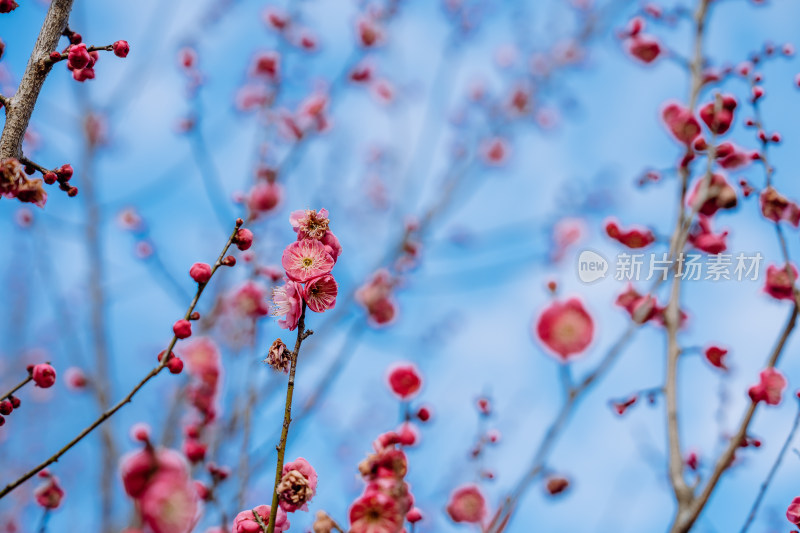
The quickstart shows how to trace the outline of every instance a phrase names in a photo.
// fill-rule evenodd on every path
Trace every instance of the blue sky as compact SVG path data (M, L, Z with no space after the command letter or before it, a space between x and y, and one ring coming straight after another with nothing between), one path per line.
M665 100L686 100L687 72L669 60L643 68L626 56L614 34L636 9L633 5L617 9L589 50L585 64L559 74L542 94L542 105L560 110L559 127L542 131L529 122L513 127L512 158L504 169L472 168L448 209L427 234L422 262L399 291L400 319L390 328L376 332L363 327L363 313L353 306L308 343L309 354L300 361L298 397L302 403L344 342L351 346L347 362L317 411L294 430L287 456L305 456L318 470L321 482L310 514L293 519L298 532L310 524L314 511L323 508L342 521L361 488L355 469L376 435L397 425L397 406L384 385L385 370L393 361L413 360L427 376L421 399L435 407L434 421L423 427L422 445L409 451L409 481L426 518L419 533L469 531L448 521L442 509L452 488L475 479L476 465L467 458L478 428L473 402L483 392L492 396L503 441L484 458L498 476L484 487L493 507L520 476L560 402L556 364L531 337L531 322L547 301L546 280L558 279L563 295L580 295L597 322L596 340L574 368L576 376L592 368L627 325L628 317L611 303L625 284L611 280L584 286L574 273L577 251L588 246L611 258L619 249L602 234L602 222L608 215L667 234L673 224L676 184L673 178L642 189L633 185L642 169L672 166L681 152L660 123L658 112ZM61 65L49 76L31 125L42 140L34 159L49 167L72 162L80 189L82 161L80 94L88 95L93 107L110 110L111 142L94 164L100 205L115 397L121 397L152 365L186 303L132 252L135 239L114 223L119 209L133 205L144 217L163 263L185 291L191 291L190 264L213 259L226 235L206 195L186 137L175 133L175 124L190 110L176 58L178 48L195 43L207 81L200 93L204 137L226 196L246 189L252 177L258 122L234 110L233 101L254 52L276 47L259 16L267 2L77 2L71 25L92 45L124 38L132 44L129 58L101 57L95 80L79 87ZM288 192L280 211L255 227L259 257L272 264L292 237L287 213L298 208L327 206L345 251L334 272L348 294L372 271L402 228L404 217L421 213L439 197L453 144L478 133L481 127L459 129L454 122L475 79L484 79L491 92L502 93L515 77L493 63L498 48L520 41L534 50L545 50L574 30L573 17L560 1L489 1L478 32L447 52L448 24L438 3L407 0L389 28L389 43L373 57L379 71L398 88L400 99L387 109L361 90L348 87L333 100L331 132L310 142L299 164L283 177ZM664 404L637 405L622 419L613 414L606 401L662 383L664 360L664 330L644 326L610 373L583 399L548 464L574 481L570 493L553 501L534 485L519 508L510 532L647 532L665 530L674 508L665 476ZM18 203L0 200L1 262L6 280L0 348L3 387L25 368L20 355L41 347L60 369L92 360L86 295L85 200L53 192L32 229L21 231L13 222ZM790 308L762 294L761 283L686 283L683 300L691 318L681 340L688 346L718 342L730 347L733 371L726 380L697 357L682 361L680 391L684 445L712 461L720 451L719 430L732 431L747 404L746 389L755 379ZM30 401L0 432L5 477L45 457L97 414L90 396L70 394L60 382L50 394L27 390ZM695 530L713 532L738 528L791 423L797 405L787 399L780 407L761 409L751 430L765 445L741 453L741 463L726 476ZM295 3L306 25L320 36L322 51L309 56L293 52L284 61L290 79L282 103L293 108L311 89L334 78L351 57L356 1L310 0ZM795 39L800 5L774 0L759 8L744 0L724 0L713 8L706 44L715 65L738 63L768 40L778 44ZM792 199L800 196L792 168L800 131L796 123L798 62L795 58L765 64L764 119L785 140L772 151L777 189ZM64 505L50 520L51 531L97 527L96 488L85 480L95 474L99 440L89 438L53 468L69 492ZM773 231L751 199L714 219L718 227L730 228L729 250L762 253L770 264L780 257ZM282 387L258 362L272 339L282 333L272 318L261 323L256 351L226 349L225 405L229 406L250 372L261 388ZM45 10L30 0L12 14L0 16L0 36L7 45L2 63L19 79ZM165 401L184 377L160 376L110 423L122 438L132 423L143 420L160 428ZM783 512L796 493L797 456L789 456L769 491L757 524L764 531L786 531ZM557 265L548 261L552 224L563 217L584 218L587 237ZM396 202L382 211L364 199L369 150L385 149L397 163L377 171ZM254 408L253 450L272 441L281 409L278 390ZM269 500L272 459L253 473L246 508ZM685 54L691 39L685 23L674 28L652 27L647 30ZM798 383L797 340L791 339L780 366L794 391ZM741 112L729 137L743 147L756 147ZM422 144L425 156L410 165L425 121L440 125ZM21 508L25 531L32 531L40 512L29 504ZM237 441L224 449L219 461L236 465L240 448ZM229 287L245 276L245 269L235 269L214 282ZM740 173L758 187L764 179L756 165ZM721 88L742 96L748 89L734 78ZM442 61L444 90L432 93L432 81ZM797 230L786 227L791 255L797 255ZM62 298L71 316L59 316L52 294ZM210 24L203 16L217 3L223 7ZM467 245L453 243L454 233L472 236ZM3 500L0 515L21 509ZM27 502L33 484L14 494ZM120 517L130 512L120 496L117 501ZM27 405L39 422L23 419ZM242 209L224 199L232 215Z

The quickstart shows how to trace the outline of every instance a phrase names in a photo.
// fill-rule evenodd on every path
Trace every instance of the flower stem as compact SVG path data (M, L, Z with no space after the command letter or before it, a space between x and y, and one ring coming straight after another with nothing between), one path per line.
M303 302L297 330L297 335L295 347L291 354L289 378L287 386L283 425L280 440L277 446L277 458L275 482L270 512L270 517L267 529L267 533L274 533L276 519L278 506L278 496L277 489L282 477L282 472L289 428L291 421L291 411L297 361L301 345L304 340L314 332L310 330L306 331L304 322L306 310L306 303Z

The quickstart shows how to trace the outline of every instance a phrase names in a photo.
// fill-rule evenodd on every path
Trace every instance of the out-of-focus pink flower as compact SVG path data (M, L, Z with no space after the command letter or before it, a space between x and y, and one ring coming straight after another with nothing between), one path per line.
M395 281L386 269L381 269L374 273L370 279L357 290L355 295L356 299L367 311L370 323L374 326L379 327L390 324L396 317L397 313L397 305L393 297L392 290L395 284Z
M713 366L724 370L728 370L724 359L728 352L728 350L715 345L711 345L703 352L708 362Z
M360 17L356 23L356 29L360 44L367 48L375 47L383 43L384 35L383 30L377 21L370 17Z
M662 48L658 40L652 36L640 34L627 40L627 50L631 56L646 64L649 64L656 60L662 53Z
M594 329L594 322L579 299L573 298L563 302L554 301L540 316L536 324L536 333L539 339L552 351L565 361L571 356L584 351L592 341Z
M763 190L760 196L760 204L763 215L768 219L775 222L786 221L796 227L800 224L800 208L796 203L791 201L776 191L773 187L769 186Z
M77 367L68 367L65 372L65 382L70 389L75 391L82 390L88 385L89 380L83 370Z
M122 457L120 461L120 470L124 488L127 494L134 498L140 498L146 490L156 474L164 473L170 476L188 479L189 475L188 465L182 455L174 450L166 449L145 449L132 452Z
M269 309L266 299L266 288L258 282L250 281L246 281L235 291L228 297L228 302L232 311L239 316L255 319L265 316L269 313Z
M717 146L715 152L715 157L722 168L732 170L743 168L759 157L758 152L748 152L730 142L725 142Z
M759 383L750 387L748 394L754 403L763 401L770 405L778 405L781 400L782 393L787 384L785 377L780 372L773 368L768 368L761 371Z
M129 207L120 211L117 216L117 222L122 229L135 232L141 231L144 227L144 223L141 217L135 209L131 207Z
M253 60L251 71L252 75L263 77L271 81L277 80L279 78L280 70L280 57L278 53L273 51L258 52Z
M36 488L34 492L34 497L38 505L48 510L58 509L65 494L59 483L58 478L49 474L46 474L46 479L44 483Z
M260 182L255 184L248 194L246 200L249 210L255 215L267 214L277 209L281 202L283 195L283 187L278 183Z
M794 284L798 277L798 271L794 265L790 263L788 273L786 266L769 265L766 274L765 292L774 298L780 300L794 300Z
M703 188L703 184L706 178L702 177L696 183L688 199L689 206L693 208L697 208L700 214L711 217L720 209L731 209L737 206L737 196L735 190L722 174L714 173L712 175L704 197L700 199L700 194Z
M700 135L701 131L700 124L689 109L675 102L666 104L662 111L662 119L669 130L678 141L687 146L691 146L692 142Z
M795 497L787 508L786 515L788 521L796 525L800 525L800 497Z
M721 104L718 111L716 100L708 103L701 107L699 111L700 117L711 131L719 135L726 133L732 124L734 116L734 111L737 106L737 102L734 96L727 94L721 96Z
M606 223L606 231L609 237L632 249L636 249L643 248L655 242L655 236L649 229L633 228L626 230L621 229L616 221L611 220Z
M496 137L482 142L481 151L484 160L487 164L495 166L500 166L506 163L511 150L508 141L500 137Z
M309 510L307 505L311 500L315 493L318 480L316 471L305 458L300 457L294 461L285 464L282 471L282 478L278 488L278 492L280 503L280 507L287 512L293 512L299 509L305 511Z
M403 528L404 514L400 512L394 499L378 490L367 490L361 497L354 502L349 511L350 527L351 533L399 533Z
M446 508L448 514L453 521L478 524L483 522L487 512L486 503L485 499L479 488L475 485L466 485L455 490L451 496L448 504Z
M410 363L403 363L391 367L388 376L388 382L391 389L401 400L408 400L418 393L422 385L422 377L416 366Z
M187 477L171 472L161 470L149 484L139 501L139 507L144 523L155 533L188 533L194 526L198 509L198 496L193 482Z
M726 239L728 235L728 230L718 234L713 233L710 218L700 215L697 224L688 237L689 243L697 249L710 254L719 254L723 252L727 249Z

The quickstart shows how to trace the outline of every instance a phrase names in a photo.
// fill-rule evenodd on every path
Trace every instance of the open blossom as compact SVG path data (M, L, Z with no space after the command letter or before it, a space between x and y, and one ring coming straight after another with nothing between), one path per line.
M299 509L305 511L309 510L307 504L314 496L317 484L317 475L315 470L304 458L300 457L294 461L285 464L283 468L281 481L277 488L280 502L280 507L287 512L293 512Z
M291 331L295 330L298 324L301 312L302 297L303 289L301 285L295 281L287 280L284 285L273 289L273 312L274 316L284 316L284 319L279 320L280 327Z
M769 265L766 274L765 292L774 298L780 300L794 300L794 283L798 277L798 271L794 265L790 263L789 267L790 271L788 273L786 266Z
M486 502L484 497L479 488L475 485L466 485L455 490L451 496L446 509L448 514L453 521L479 524L483 521L487 513Z
M332 275L324 275L306 283L303 290L303 297L309 307L312 311L321 313L329 309L333 309L335 305L338 292L338 285Z
M555 301L543 311L536 324L536 333L538 337L545 345L562 359L567 360L570 356L584 351L592 341L594 329L594 322L579 299L573 298L563 302Z
M356 291L355 296L356 300L365 308L368 314L370 324L377 327L388 325L397 317L397 304L393 296L392 291L395 284L394 280L387 270L381 269L376 272L369 280Z
M300 239L307 239L321 240L329 230L329 214L327 210L323 208L318 211L312 210L299 210L295 211L290 214L290 223Z
M759 383L750 387L748 393L753 402L758 402L763 401L770 405L778 405L781 400L782 393L787 384L785 377L778 371L773 368L768 368L761 371Z
M230 307L236 315L249 318L256 319L269 314L269 308L266 301L266 288L259 283L252 281L247 281L238 288L228 299Z
M391 389L401 400L408 400L419 392L422 384L422 378L418 369L413 364L407 363L397 365L391 368L388 377L388 382Z
M284 251L282 257L282 264L289 278L295 281L303 283L323 275L330 273L334 265L334 261L330 253L326 251L324 245L318 241L311 239L303 239L290 244Z
M265 505L261 505L252 510L242 511L235 517L232 530L232 533L262 533L262 529L256 520L253 511L257 513L264 524L268 526L271 510L270 506ZM288 530L290 525L287 514L283 509L279 508L277 512L274 531L277 533L283 533Z
M290 222L297 235L298 240L307 239L317 240L323 244L326 252L330 254L335 263L343 250L338 239L330 229L329 224L328 211L323 208L318 211L310 210L298 210L291 213L290 218Z
M194 526L198 509L198 497L194 484L190 479L167 472L158 473L140 499L139 507L143 521L155 533L188 533Z
M169 449L159 449L153 450L148 448L132 452L122 457L120 461L120 471L124 488L127 494L133 498L140 498L148 488L150 484L154 479L156 474L165 473L174 476L188 478L189 474L188 465L180 453Z
M354 502L349 511L350 529L351 533L400 533L403 527L404 513L401 513L395 500L384 492L377 490L366 490L364 494Z
M644 248L655 241L655 237L652 231L647 229L633 228L626 230L621 229L617 223L613 220L606 223L606 231L609 237L616 240L628 248L635 249Z

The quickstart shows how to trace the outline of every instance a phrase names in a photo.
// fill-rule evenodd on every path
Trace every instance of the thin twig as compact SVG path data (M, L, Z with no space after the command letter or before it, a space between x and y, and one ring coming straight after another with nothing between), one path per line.
M302 342L313 333L311 330L306 331L304 322L306 310L306 303L303 301L297 329L297 336L294 349L291 354L291 362L286 397L284 416L280 441L277 447L278 454L276 468L276 473L270 513L270 518L267 533L274 533L275 524L277 515L278 503L278 487L281 481L286 446L289 428L291 421L291 411L297 361Z
M28 376L27 378L26 378L14 387L8 392L2 396L0 396L0 401L9 399L16 391L20 389L28 383L33 379L31 371Z
M268 532L268 528L263 522L258 512L254 509L250 512L252 512L255 520L260 527L262 531L262 533L266 533ZM275 519L271 518L270 523Z
M780 466L785 455L790 445L793 440L797 430L800 425L800 401L797 412L791 429L765 480L761 485L757 496L753 503L749 514L740 532L741 533L746 533L754 520L761 503L774 476Z
M730 440L727 447L719 458L704 488L687 510L685 516L681 519L677 518L672 528L672 533L685 533L689 531L707 503L722 475L730 465L737 449L741 446L741 443L746 436L750 424L757 408L757 404L751 402L743 418L737 431ZM780 357L787 341L796 324L798 316L798 305L793 305L789 318L770 356L766 368L773 368Z
M126 404L131 402L135 394L150 380L161 372L166 366L174 347L177 342L177 337L173 336L159 364L155 367L119 402L111 408L103 413L93 422L57 452L16 480L10 483L0 491L0 500L16 488L45 468L56 461L79 442L119 410ZM211 273L212 277L222 264L228 249L231 245L242 222L240 218L236 224L235 229L229 237L219 257L212 268ZM188 320L198 302L200 297L208 283L198 284L197 291L183 319Z
M682 515L694 496L683 475L684 463L681 450L678 414L677 386L678 366L681 350L678 340L678 332L681 322L680 300L681 276L676 275L673 279L670 295L665 311L665 327L667 333L665 395L668 443L668 466L669 480L678 504L677 515ZM694 19L695 24L694 45L694 53L690 65L690 86L688 108L694 111L702 84L703 52L703 39L709 0L700 0ZM678 199L678 213L675 229L670 242L670 256L676 258L683 250L686 240L686 219L691 219L702 204L703 196L698 197L696 205L692 206L691 215L686 216L686 198L690 173L688 163L682 161L679 171L681 182L681 187ZM704 179L704 187L710 180L711 174L708 170ZM714 156L709 153L709 169ZM686 151L688 155L692 150L690 145Z

